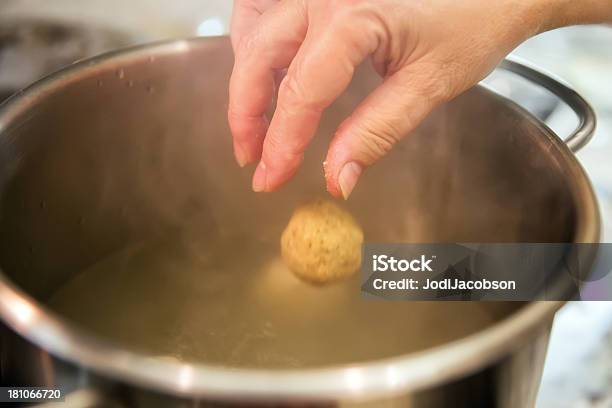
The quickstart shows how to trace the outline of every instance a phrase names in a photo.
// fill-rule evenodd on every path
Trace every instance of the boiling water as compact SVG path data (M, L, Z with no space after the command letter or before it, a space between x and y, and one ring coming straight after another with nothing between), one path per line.
M159 242L134 246L114 254L79 274L56 292L49 303L54 309L98 335L133 349L166 358L239 367L266 367L275 368L308 367L364 361L400 355L427 349L476 332L507 315L517 308L519 304L451 302L391 302L362 300L359 289L359 277L326 287L314 287L295 278L280 260L276 244L236 238L217 239L214 244L183 236L170 242Z

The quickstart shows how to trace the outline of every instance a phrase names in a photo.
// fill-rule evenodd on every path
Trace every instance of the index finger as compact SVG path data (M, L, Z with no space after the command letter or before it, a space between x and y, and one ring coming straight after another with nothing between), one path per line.
M322 113L348 87L356 67L376 49L377 43L375 37L359 31L355 25L350 24L331 27L322 25L319 27L310 25L306 39L289 68L287 75L280 86L276 110L264 141L262 158L253 178L253 190L258 191L273 191L290 179L296 172L302 161L304 152L318 128Z
M235 54L235 63L230 82L230 94L228 118L234 141L235 154L239 164L243 165L259 159L264 138L269 124L265 115L272 101L275 89L275 70L287 67L295 55L305 35L306 24L294 1L284 1L277 4L261 16L256 26L241 39Z

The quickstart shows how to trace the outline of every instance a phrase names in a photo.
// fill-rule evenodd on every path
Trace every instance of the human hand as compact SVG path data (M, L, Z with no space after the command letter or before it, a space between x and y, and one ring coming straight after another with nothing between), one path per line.
M555 8L556 3L568 3L563 0L504 0L489 2L478 0L236 0L232 22L232 41L236 59L230 86L230 102L228 114L237 160L241 166L260 160L253 178L253 190L258 191L273 191L286 182L296 173L302 161L304 152L317 129L322 113L349 85L356 66L369 57L384 80L339 127L331 142L325 163L326 188L333 196L349 196L362 172L388 152L394 144L417 126L431 110L461 93L485 77L506 54L531 35L576 20L569 8ZM277 110L269 123L266 115L274 96L279 73L288 72L278 87ZM594 3L602 0L585 0Z

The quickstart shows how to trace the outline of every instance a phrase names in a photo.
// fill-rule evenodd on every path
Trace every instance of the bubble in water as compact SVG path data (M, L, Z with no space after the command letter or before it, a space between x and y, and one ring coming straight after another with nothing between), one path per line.
M120 70L117 70L116 74L117 78L121 80L122 79L124 79L125 75L125 73L123 69L118 69Z
M40 203L40 207L41 209L45 209L46 208L46 204L45 200L41 200Z
M150 56L149 58L149 62L151 63L155 62L156 59L155 56Z
M148 85L147 87L147 91L149 94L153 94L155 92L155 88L151 85Z
M128 87L130 87L130 88L134 86L134 82L135 81L132 80L128 81Z
M84 224L84 218L83 216L79 216L78 219L78 225L80 225L80 226Z
M102 80L98 80L97 83L98 87L102 87L104 83Z

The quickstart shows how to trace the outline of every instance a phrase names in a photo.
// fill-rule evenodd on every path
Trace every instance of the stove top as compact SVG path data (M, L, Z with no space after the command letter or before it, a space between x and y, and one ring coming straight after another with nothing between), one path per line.
M39 20L16 20L9 22L0 22L0 101L38 79L78 60L135 43L133 37L121 31Z

